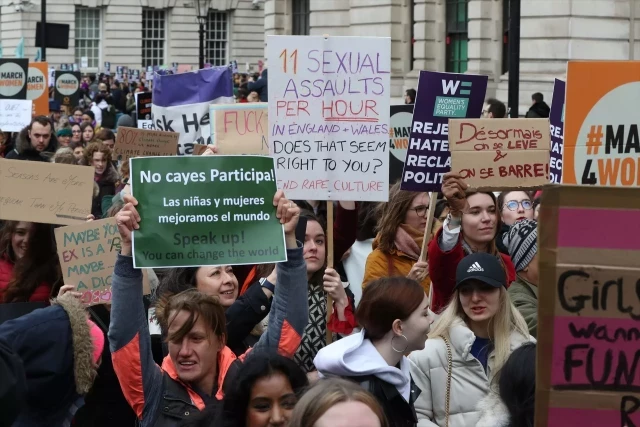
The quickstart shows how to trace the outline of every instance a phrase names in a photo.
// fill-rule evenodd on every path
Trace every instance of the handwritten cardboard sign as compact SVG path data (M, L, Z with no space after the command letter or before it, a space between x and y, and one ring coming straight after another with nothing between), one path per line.
M549 183L550 141L549 119L450 119L449 124L449 145L452 156L452 171L458 172L472 188L494 190L502 189L538 187Z
M73 285L77 291L82 292L81 301L87 305L111 303L111 281L117 256L121 246L121 238L117 228L115 218L108 218L103 220L87 222L79 225L57 228L55 234L59 258L65 285ZM149 287L148 278L144 270L144 282L145 294L148 294Z
M116 159L126 161L130 158L135 157L166 156L172 156L177 155L179 133L122 127L118 129L114 149Z
M640 222L639 189L580 187L554 185L544 188L539 223L540 269L539 306L539 338L537 352L536 427L640 426L640 354L638 343L640 336L640 296L637 290L640 279ZM623 232L602 234L605 224L623 224Z
M270 153L276 161L278 188L285 190L288 197L305 200L337 200L388 201L389 157L388 152L390 108L391 39L383 37L269 36L267 46L269 69L269 141Z
M94 185L94 171L93 167L13 160L0 160L0 219L26 221L42 223L69 225L85 221L91 210Z
M210 104L211 130L212 140L218 149L218 154L231 155L249 154L260 155L269 155L268 136L268 103L248 103L246 104Z
M22 129L30 124L32 115L32 100L0 99L0 129L4 132L20 132Z

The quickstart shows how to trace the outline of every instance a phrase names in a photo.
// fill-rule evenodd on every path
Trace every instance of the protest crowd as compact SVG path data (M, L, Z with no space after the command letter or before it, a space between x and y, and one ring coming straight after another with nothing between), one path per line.
M173 77L171 90L184 90L177 79L207 71L154 73L153 80L121 81L109 74L83 76L73 106L50 98L48 115L34 115L22 130L0 134L0 178L39 179L57 169L71 175L92 169L87 210L51 224L25 213L2 215L15 194L0 189L0 426L299 427L533 427L536 410L536 339L543 339L549 331L538 327L538 288L542 281L538 221L546 221L543 185L514 185L505 190L478 189L472 174L447 165L431 188L405 186L406 179L384 181L383 198L297 199L295 190L268 178L275 170L280 180L280 161L269 165L263 176L269 185L251 193L238 177L258 176L256 163L238 163L252 175L201 173L200 165L224 160L227 154L265 155L223 145L214 121L214 103L241 113L245 103L269 108L269 133L273 127L273 103L266 88L281 75L247 75L220 68L224 80L205 79L225 101L212 102L210 113L211 137L161 123L156 108L163 93L154 86ZM243 214L259 203L271 218L238 232L238 242L279 247L278 257L251 255L251 248L225 265L224 233L214 237L199 217L234 222L215 209L230 198L238 198ZM71 249L71 227L91 228L111 224L112 264L87 263L87 276L108 266L108 283L96 294L70 279L74 257L91 258L86 252L91 235ZM159 138L168 130L176 133L166 164L175 160L175 173L141 162L159 154L133 154L121 148L130 134ZM507 108L500 100L482 97L476 108L470 102L467 119L507 123ZM199 263L155 259L146 252L158 248L162 235ZM535 93L525 120L541 120L548 130L550 110L541 93ZM413 121L430 122L417 116L425 87L405 91L405 102L414 109ZM209 179L208 198L189 190ZM147 113L136 98L146 93L154 106ZM181 215L187 204L205 206L195 214ZM163 202L151 207L151 192ZM405 173L410 170L412 152L409 148ZM389 129L380 137L388 145ZM270 89L281 97L280 85ZM349 101L348 94L334 98Z

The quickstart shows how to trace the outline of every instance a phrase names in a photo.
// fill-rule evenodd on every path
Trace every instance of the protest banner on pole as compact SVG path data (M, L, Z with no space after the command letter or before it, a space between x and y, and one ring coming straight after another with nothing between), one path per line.
M188 73L167 75L157 74L153 83L152 108L152 118L155 129L163 131L178 132L180 135L178 155L192 154L194 143L211 144L211 132L209 110L209 104L227 104L234 103L231 70L227 67L217 67Z
M82 293L80 300L87 305L106 304L111 302L111 281L117 256L121 246L121 239L114 217L101 220L87 222L78 225L55 228L55 238L64 284L74 286L75 290ZM148 275L143 270L143 286L145 295L150 293Z
M562 181L562 164L564 127L565 97L566 85L564 81L555 78L555 80L549 119L550 121L551 140L550 179L552 183L560 184Z
M563 155L563 184L634 187L640 186L640 138L638 128L638 101L640 97L640 61L569 61L567 71L565 131L565 141Z
M0 219L66 225L70 225L85 221L91 210L94 186L94 171L93 167L5 159L0 161Z
M419 192L437 192L441 190L442 179L444 174L451 170L451 161L448 140L448 118L479 118L481 114L488 81L488 76L421 71L417 90L410 141L404 166L401 189Z
M62 106L73 107L78 105L80 92L80 85L81 77L80 72L74 71L64 71L56 70L55 75L55 83L54 98L61 103Z
M452 157L452 170L460 175L471 188L489 190L538 187L549 183L550 142L549 119L449 119L449 146Z
M133 233L134 266L138 267L179 267L209 265L232 265L280 262L286 260L286 254L283 228L276 216L273 198L276 192L276 185L273 159L266 156L195 156L189 157L130 158L132 193L138 200L137 208L141 218L140 229Z
M28 58L0 58L0 99L18 99L23 100L27 99Z
M414 105L410 104L403 104L399 105L390 105L390 112L389 147L389 179L390 185L401 179L404 167L404 163L406 158L410 137Z
M27 91L27 95L26 99L32 100L33 115L48 115L49 113L48 71L48 64L45 62L35 62L33 63L29 63L28 68Z
M269 155L268 136L268 103L246 103L244 104L223 104L210 106L211 130L212 140L218 149L218 154L225 155L254 154L259 155Z
M540 283L545 285L538 287L538 332L536 379L536 427L640 426L640 377L638 373L639 352L638 348L640 304L638 289L640 270L638 263L640 256L640 189L553 185L545 188L542 198L539 225L539 246ZM622 224L622 232L603 234L603 224Z
M177 155L179 133L173 132L165 132L159 131L122 127L118 129L114 149L115 158L120 161L128 161L129 158L136 157L159 156L168 156Z
M269 64L268 84L269 90L269 139L270 153L275 159L278 172L278 187L283 189L289 198L308 200L349 200L388 201L389 158L387 151L389 134L390 92L390 38L309 36L268 36L267 53Z
M152 117L152 92L139 92L135 94L135 98L137 118L138 121L151 121Z
M22 129L30 124L32 116L32 100L4 99L0 99L0 129L4 132L20 132Z

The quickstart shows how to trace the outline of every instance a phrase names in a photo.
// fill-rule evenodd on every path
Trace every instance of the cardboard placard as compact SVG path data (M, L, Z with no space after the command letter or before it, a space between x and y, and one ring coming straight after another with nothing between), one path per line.
M95 171L93 167L14 160L0 160L0 219L37 222L53 224L70 225L84 222L91 211L94 186L94 175Z
M23 100L27 99L28 58L0 58L0 99L18 99Z
M538 187L549 183L550 131L548 119L449 119L449 147L452 157L452 171L458 172L472 188L490 190L501 190L515 188L527 188Z
M73 285L78 292L82 292L81 300L85 305L107 304L111 302L111 281L118 253L121 247L121 239L114 217L101 220L88 222L78 225L56 228L55 233L57 248L65 285ZM143 270L143 287L145 295L150 293L149 281L147 272Z
M562 183L567 184L574 184L619 187L640 187L640 131L638 127L638 101L640 97L640 61L569 61L567 69L565 135Z
M478 75L421 71L419 78L408 149L402 177L401 189L416 192L440 192L444 174L451 170L451 155L449 151L448 132L448 122L450 118L480 118L489 77Z
M553 185L545 188L542 199L539 223L539 254L540 276L538 317L540 334L537 346L536 391L536 427L631 426L640 424L640 377L638 373L638 338L640 334L640 297L636 291L640 280L640 221L640 189L620 189ZM624 224L621 233L602 233L603 224Z
M179 134L175 132L169 132L122 127L118 129L114 149L115 159L127 162L129 158L136 157L161 156L170 156L177 155Z
M269 155L268 136L268 103L245 103L245 104L211 105L210 109L212 141L218 149L218 154L227 155L239 155L243 154L260 155Z
M207 145L201 144L194 144L193 152L192 155L197 156L201 155L206 151L207 147Z
M551 142L550 175L550 179L552 183L560 184L562 181L562 161L563 149L565 101L566 83L560 79L555 79L552 101L550 109L549 122L550 120Z
M389 134L391 53L391 38L385 37L272 36L268 36L267 51L269 66L268 80L269 94L269 141L270 153L276 161L278 188L283 189L289 198L307 200L388 201L389 157L387 150Z
M20 132L22 129L30 124L32 116L32 100L4 99L0 99L0 129L4 132Z
M49 74L47 62L35 62L33 63L29 63L27 85L27 99L33 101L33 115L49 115L49 102L48 79Z

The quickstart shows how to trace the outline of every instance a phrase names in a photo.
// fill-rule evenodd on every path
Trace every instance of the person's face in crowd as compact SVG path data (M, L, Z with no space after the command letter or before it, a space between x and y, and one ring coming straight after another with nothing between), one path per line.
M25 222L21 221L17 225L12 235L11 243L13 252L17 260L23 258L28 248L30 236L32 232L33 228L33 223L29 222Z
M538 286L539 282L539 262L538 253L536 253L533 258L525 269L519 273L528 281L534 285Z
M484 326L492 319L499 309L500 289L476 280L469 280L461 285L459 291L459 297L461 305L468 319L477 325Z
M477 193L468 197L469 209L462 217L462 227L465 238L468 242L480 246L487 244L493 239L496 233L497 218L496 207L491 197L487 194Z
M82 120L83 116L83 112L81 110L77 110L73 112L73 118L75 123L80 123Z
M490 105L486 103L483 104L482 114L482 118L493 118L493 113L492 113L489 111L490 107Z
M320 224L316 221L310 221L307 222L303 252L304 259L306 263L308 276L312 275L318 271L324 266L326 253L325 238L325 234Z
M74 142L80 142L82 138L82 131L79 125L78 126L77 124L72 127L72 134L71 141Z
M60 145L60 146L65 147L66 147L70 144L71 138L71 136L66 135L64 136L60 136L57 138Z
M410 95L406 92L405 93L405 104L412 104L413 102L413 100L412 100Z
M208 295L219 297L220 302L223 307L229 307L236 301L238 294L238 281L233 271L232 265L224 265L222 266L206 266L200 267L196 273L196 279L197 289L201 292Z
M82 137L83 141L88 143L89 142L93 139L94 133L94 131L92 127L89 126L85 128L82 134Z
M59 121L61 116L61 112L59 111L56 111L52 112L52 119L57 122Z
M84 154L84 148L81 146L75 148L73 153L75 157L77 160L81 160L83 158Z
M505 224L510 226L523 219L534 219L533 203L527 193L523 191L513 191L505 195L504 203L501 207L501 212L502 220Z
M29 134L31 145L36 151L41 152L45 150L48 146L51 138L51 125L49 124L43 125L37 122L34 122L29 130Z
M427 214L429 206L429 197L428 193L418 193L414 198L409 208L405 214L404 223L417 230L422 231L425 229L427 220Z
M103 94L107 94L107 89L108 89L106 84L104 83L100 83L99 86L99 93Z
M115 145L115 141L112 139L107 139L109 140L104 140L102 141L103 145L107 146L108 147L109 147L112 151Z
M98 175L102 175L106 169L106 165L107 166L105 157L104 153L100 152L94 152L93 155L91 163L94 167L95 169L95 173Z
M540 210L541 204L539 203L535 206L534 211L534 220L538 221Z
M87 114L83 114L81 118L83 124L84 123L92 123L93 119Z
M370 407L364 403L357 401L349 401L347 402L341 402L333 406L328 410L315 422L313 427L381 427L380 420Z
M427 295L425 293L423 300L416 310L406 319L402 323L402 333L407 339L407 347L406 352L408 352L424 349L426 339L434 319L428 309L429 307L429 300Z
M170 356L175 366L179 379L184 382L196 385L206 393L211 393L216 373L218 352L223 348L223 344L215 335L200 315L191 330L178 342L168 341L168 347ZM184 310L170 314L169 335L179 330L185 322L187 322L191 314Z
M256 381L251 390L249 405L247 412L246 427L269 427L284 426L288 425L291 414L297 401L297 398L287 377L278 371L269 376L261 378Z

